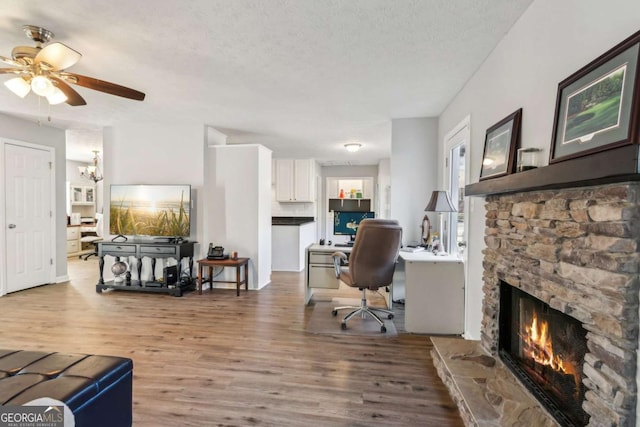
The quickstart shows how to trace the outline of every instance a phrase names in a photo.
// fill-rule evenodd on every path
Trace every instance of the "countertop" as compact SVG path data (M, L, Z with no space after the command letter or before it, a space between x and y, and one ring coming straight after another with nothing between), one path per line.
M274 226L278 225L279 226L297 226L302 225L308 223L315 222L315 217L272 217L272 225Z
M436 255L429 251L423 250L424 251L412 252L408 252L400 251L398 256L405 261L414 262L458 262L462 263L463 261L456 255L449 254L445 255Z

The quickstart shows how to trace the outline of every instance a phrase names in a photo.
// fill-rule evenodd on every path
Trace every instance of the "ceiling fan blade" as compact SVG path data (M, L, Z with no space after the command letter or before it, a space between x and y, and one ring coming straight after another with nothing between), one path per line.
M22 69L12 68L0 68L0 74L9 74L13 73L14 74L20 74L24 71Z
M73 65L79 61L82 56L80 53L59 42L55 42L43 47L35 57L35 63L44 63L49 65L52 70L63 70Z
M10 58L2 56L0 56L0 62L3 62L9 65L18 66L18 67L22 67L25 65Z
M67 78L67 81L87 88L122 97L134 100L143 101L145 98L145 94L136 90L112 83L94 78L66 72L60 74L63 78Z
M86 105L86 102L79 93L75 91L72 87L62 80L54 76L48 76L53 81L54 85L60 89L67 97L66 103L72 106L77 106Z

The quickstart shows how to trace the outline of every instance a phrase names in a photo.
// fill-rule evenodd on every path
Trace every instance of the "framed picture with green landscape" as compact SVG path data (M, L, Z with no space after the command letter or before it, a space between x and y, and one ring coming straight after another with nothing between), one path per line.
M591 154L624 145L638 143L638 119L639 107L638 62L640 46L640 31L613 48L560 83L558 89L554 122L554 128L549 163L554 163Z

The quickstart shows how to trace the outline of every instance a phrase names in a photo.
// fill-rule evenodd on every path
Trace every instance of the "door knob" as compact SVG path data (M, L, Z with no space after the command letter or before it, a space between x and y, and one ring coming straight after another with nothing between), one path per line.
M17 227L16 226L15 224L9 224L8 227L9 229L13 229Z

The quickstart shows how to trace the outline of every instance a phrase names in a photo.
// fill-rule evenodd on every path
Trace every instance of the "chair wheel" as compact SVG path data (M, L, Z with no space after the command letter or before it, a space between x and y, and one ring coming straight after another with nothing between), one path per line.
M332 316L335 316L333 317L337 316L337 310L332 310Z
M342 322L341 324L341 328L342 330L346 330L347 328L346 322Z
M394 315L393 314L389 314L388 317L388 319L393 319L394 317Z
M386 333L387 330L385 326L383 324L380 329L381 333Z

